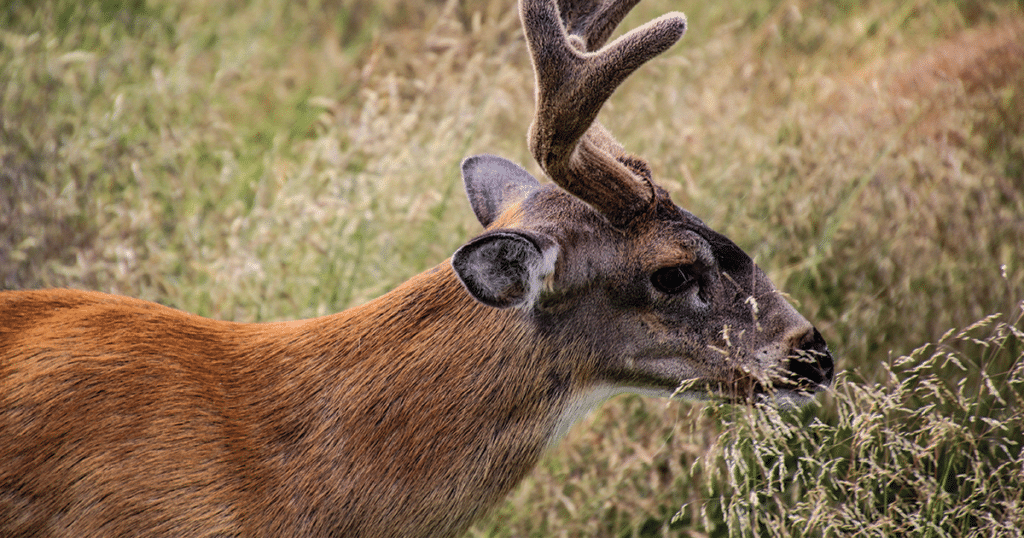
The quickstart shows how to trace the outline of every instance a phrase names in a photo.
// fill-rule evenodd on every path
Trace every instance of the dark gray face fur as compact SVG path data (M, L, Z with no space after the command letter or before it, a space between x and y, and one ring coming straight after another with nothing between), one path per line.
M833 361L821 336L780 294L766 276L738 246L671 202L660 188L649 211L625 229L614 228L592 208L554 185L541 185L511 163L497 161L477 164L465 176L474 210L490 231L466 245L485 244L492 250L504 248L506 258L498 262L470 262L458 252L452 261L461 278L474 267L488 268L467 280L512 274L533 275L507 289L520 289L523 301L497 305L526 308L540 333L594 350L598 356L594 383L664 394L680 393L697 397L711 394L745 402L769 394L785 401L797 401L831 384ZM538 254L535 262L527 261L522 250L533 246ZM510 237L518 238L519 247L505 247Z

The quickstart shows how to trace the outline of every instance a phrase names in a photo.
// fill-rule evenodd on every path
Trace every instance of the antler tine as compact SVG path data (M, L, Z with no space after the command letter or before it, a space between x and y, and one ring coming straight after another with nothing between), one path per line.
M680 13L670 13L629 32L596 52L588 52L586 48L601 45L625 15L640 0L626 0L621 3L590 3L588 10L582 0L566 0L566 24L584 34L570 37L563 24L562 16L554 0L520 0L520 12L536 75L536 113L530 132L530 147L534 157L556 184L596 208L617 227L625 227L650 200L651 190L618 159L626 154L609 134L594 121L601 107L614 91L633 71L677 42L685 32L686 18Z
M558 6L562 19L568 34L583 37L586 51L595 51L604 45L610 35L627 14L638 4L640 0L625 0L618 2L611 0L605 0L596 5L594 0L558 0Z

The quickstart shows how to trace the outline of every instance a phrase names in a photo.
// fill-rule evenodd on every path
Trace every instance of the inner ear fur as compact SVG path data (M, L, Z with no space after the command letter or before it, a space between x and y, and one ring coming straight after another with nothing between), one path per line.
M543 234L519 230L499 229L484 234L470 241L455 252L452 258L453 268L468 292L477 300L486 305L498 308L520 307L534 304L542 290L544 279L553 273L558 253L557 244L549 237Z
M505 210L513 204L522 200L539 187L540 183L527 171L515 163L498 156L484 154L471 157L464 160L461 167L466 192L473 210L479 221L484 227L488 226Z

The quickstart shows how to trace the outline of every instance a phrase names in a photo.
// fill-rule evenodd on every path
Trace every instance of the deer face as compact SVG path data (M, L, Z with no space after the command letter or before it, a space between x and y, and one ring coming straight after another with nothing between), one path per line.
M663 395L718 396L737 401L753 401L767 396L793 404L830 385L835 367L822 336L789 304L747 254L726 237L710 229L696 217L675 205L663 190L654 188L653 203L626 226L614 226L594 208L554 185L543 186L517 165L493 156L477 156L463 163L464 177L474 210L488 231L459 250L453 258L453 266L474 297L490 306L519 308L537 331L569 345L586 347L596 358L591 367L591 383Z
M666 192L654 185L648 164L627 152L594 118L618 85L641 65L671 47L685 33L686 19L681 13L669 13L608 43L610 33L637 1L607 2L588 0L520 0L520 14L537 81L535 114L529 137L531 153L556 186L543 186L520 166L495 156L477 156L464 161L463 174L473 210L488 231L460 248L452 258L453 267L472 296L490 306L520 308L536 330L568 346L579 346L596 359L578 375L589 375L591 386L696 395L719 394L733 400L750 401L767 395L786 402L799 401L830 384L835 366L821 335L785 301L766 276L738 246L671 202Z

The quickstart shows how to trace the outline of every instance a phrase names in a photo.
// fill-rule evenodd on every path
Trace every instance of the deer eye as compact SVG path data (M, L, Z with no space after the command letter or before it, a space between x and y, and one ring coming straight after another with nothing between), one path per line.
M688 273L684 267L679 266L661 268L651 275L651 281L655 288L666 294L676 294L681 292L690 287L690 285L696 283L696 279Z

